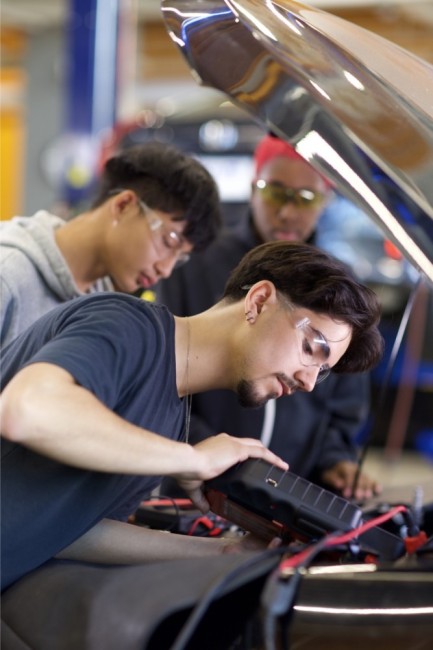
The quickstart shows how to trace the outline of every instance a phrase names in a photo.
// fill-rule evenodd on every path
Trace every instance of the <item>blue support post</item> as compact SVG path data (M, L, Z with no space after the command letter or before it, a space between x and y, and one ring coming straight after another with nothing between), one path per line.
M115 125L117 98L117 63L119 8L120 0L70 0L70 13L67 38L66 113L65 133L63 139L63 198L70 206L76 206L86 199L93 187L96 176L102 138Z

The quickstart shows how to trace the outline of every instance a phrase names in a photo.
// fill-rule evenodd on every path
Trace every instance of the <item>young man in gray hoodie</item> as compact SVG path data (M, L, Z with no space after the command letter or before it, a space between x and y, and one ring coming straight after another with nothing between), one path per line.
M203 250L215 237L221 222L218 192L214 180L199 162L170 146L151 142L127 150L110 159L104 167L98 193L90 209L67 222L43 209L31 217L17 217L0 225L0 347L6 345L41 316L59 304L88 293L117 290L128 293L148 289L160 279L168 277L173 269L187 260L192 250Z

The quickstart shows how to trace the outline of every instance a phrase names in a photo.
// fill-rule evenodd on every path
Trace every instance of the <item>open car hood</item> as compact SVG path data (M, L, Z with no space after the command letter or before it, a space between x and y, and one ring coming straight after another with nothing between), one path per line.
M286 0L161 0L162 12L169 34L181 50L199 83L222 91L238 106L244 109L265 128L291 143L302 156L334 182L337 190L360 206L413 265L433 283L433 67L405 50L366 30L330 14L297 2Z

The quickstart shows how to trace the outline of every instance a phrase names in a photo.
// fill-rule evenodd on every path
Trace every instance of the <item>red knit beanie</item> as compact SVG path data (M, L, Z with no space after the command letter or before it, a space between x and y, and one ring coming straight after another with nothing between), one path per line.
M257 144L254 154L255 174L255 178L258 179L261 170L264 164L277 157L284 157L293 160L299 160L307 164L309 164L291 145L277 137L271 135L267 135ZM334 187L332 182L324 176L318 172L320 174L329 188Z

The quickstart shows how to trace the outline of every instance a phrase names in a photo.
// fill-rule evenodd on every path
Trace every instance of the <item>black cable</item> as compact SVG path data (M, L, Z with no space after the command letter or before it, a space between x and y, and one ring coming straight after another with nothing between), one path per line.
M352 486L351 499L355 500L355 495L364 461L374 439L375 426L377 422L377 414L381 412L384 405L386 395L389 388L392 371L393 371L398 353L400 349L417 293L422 281L422 277L420 274L412 287L399 326L385 371L384 377L375 410L375 417L370 427L370 432L363 446L358 462L357 468Z
M287 551L287 547L281 547L266 551L258 556L255 556L239 566L235 567L231 572L215 582L211 586L205 594L199 601L192 611L170 649L171 650L185 650L197 626L205 612L214 599L218 597L227 584L232 580L240 575L245 571L248 570L256 564L260 563L265 559L275 556L283 555Z
M174 510L174 519L167 527L163 528L159 528L159 530L163 530L165 532L172 532L180 527L180 520L181 514L179 505L176 498L170 496L160 495L150 495L146 502L150 504L153 502L156 507L158 506L158 502L166 500L171 502Z
M271 577L273 584L269 582L264 586L267 593L263 595L262 604L266 604L266 599L274 599L265 609L265 613L263 621L263 633L265 646L265 650L276 650L277 646L276 639L277 639L278 623L279 619L284 620L284 625L281 629L279 649L287 650L287 636L284 632L288 629L289 618L291 614L303 573L300 566L294 569L293 574L289 579L283 579Z
M292 575L288 576L281 576L279 568L274 571L268 579L262 592L261 602L264 612L263 630L264 636L265 650L276 650L277 623L279 618L284 622L283 631L287 630L290 615L291 615L300 583L305 571L314 559L328 544L329 540L342 534L342 531L335 531L322 538L307 551L308 555L298 566L294 567ZM287 635L282 633L281 642L279 646L282 650L288 650Z

